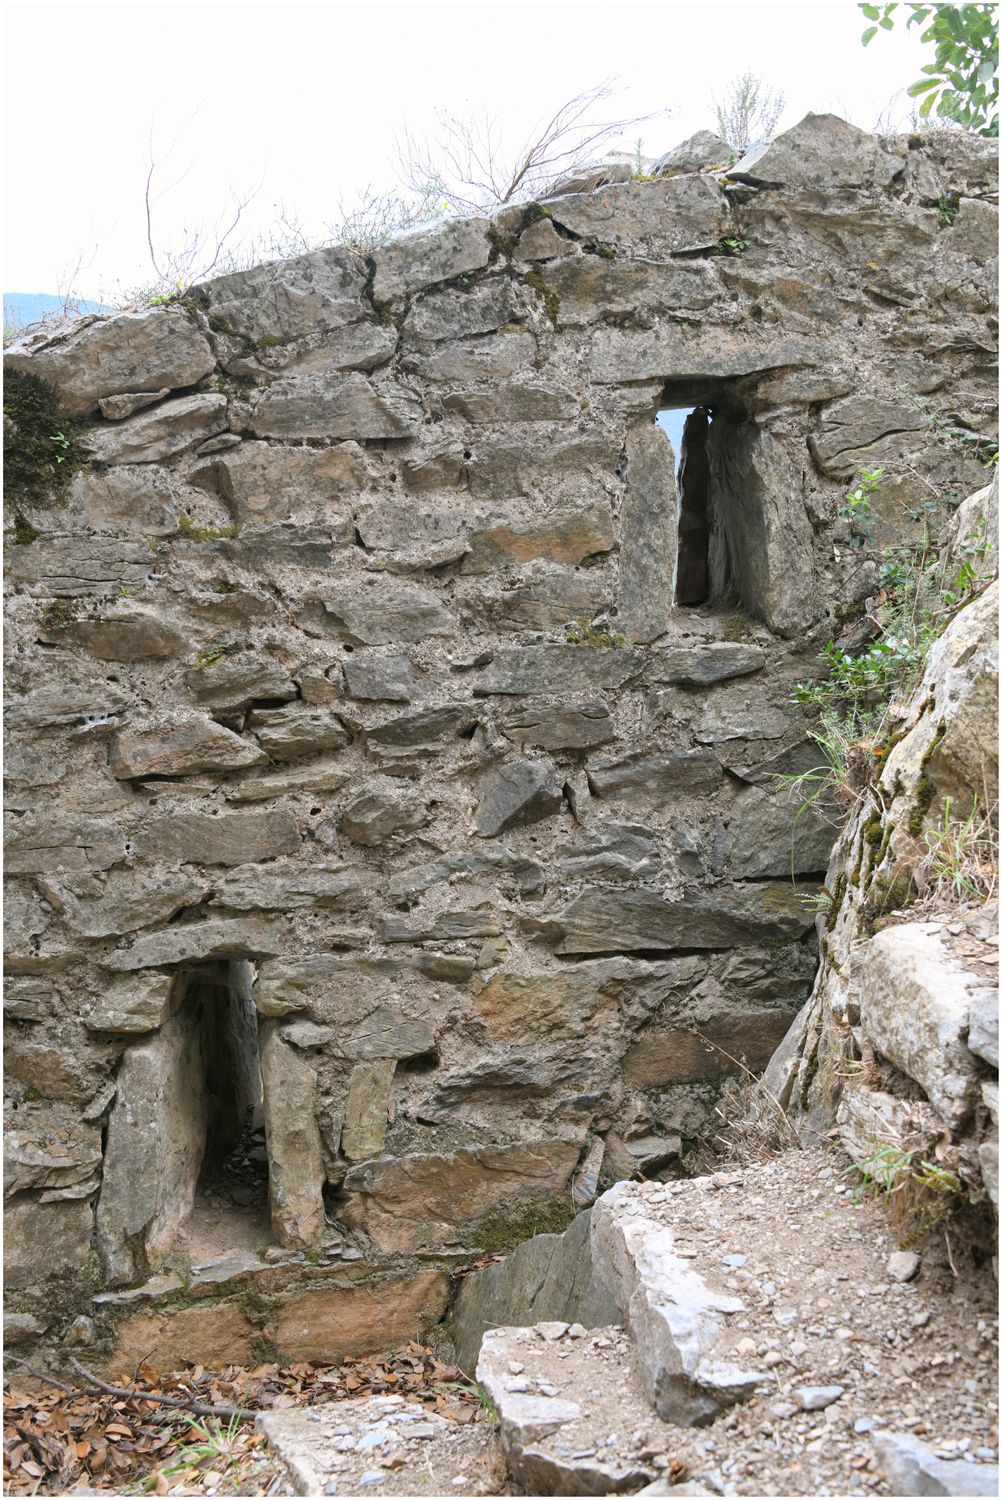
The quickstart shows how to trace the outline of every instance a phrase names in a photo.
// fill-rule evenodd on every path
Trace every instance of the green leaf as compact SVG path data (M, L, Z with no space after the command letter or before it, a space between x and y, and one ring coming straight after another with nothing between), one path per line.
M871 4L861 4L860 8L863 14L867 19L875 21L879 19L880 14L879 7Z
M868 45L869 43L877 33L878 28L875 26L871 26L864 31L861 39L864 46Z
M916 97L929 90L938 88L940 84L939 79L925 79L916 82L909 86L906 92L909 97Z
M892 19L885 16L879 22L880 27L887 30L892 30L894 24Z
M931 112L933 104L935 101L935 94L930 94L923 102L918 111L920 118L927 118Z

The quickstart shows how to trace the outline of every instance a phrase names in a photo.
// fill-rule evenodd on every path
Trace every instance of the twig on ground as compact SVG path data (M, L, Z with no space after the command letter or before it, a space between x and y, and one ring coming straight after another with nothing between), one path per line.
M96 1389L121 1399L134 1399L143 1400L180 1410L190 1411L200 1416L222 1417L227 1419L254 1420L256 1412L250 1409L200 1403L191 1399L173 1398L136 1388L121 1387L104 1382L90 1372L72 1356L68 1356L68 1361L81 1377Z

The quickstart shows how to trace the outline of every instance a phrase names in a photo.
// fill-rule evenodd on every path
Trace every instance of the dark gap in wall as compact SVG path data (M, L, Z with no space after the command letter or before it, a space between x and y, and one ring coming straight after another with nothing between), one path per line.
M199 1028L201 1071L200 1089L204 1098L205 1128L204 1152L196 1189L196 1209L209 1203L212 1207L265 1207L267 1203L268 1173L263 1124L262 1091L256 1011L251 992L251 968L245 960L221 961L191 966L184 974L184 1005L192 1007L194 1024Z
M700 405L691 411L685 422L678 475L679 499L678 542L675 601L678 606L694 607L705 603L709 595L709 474L707 444L713 409Z

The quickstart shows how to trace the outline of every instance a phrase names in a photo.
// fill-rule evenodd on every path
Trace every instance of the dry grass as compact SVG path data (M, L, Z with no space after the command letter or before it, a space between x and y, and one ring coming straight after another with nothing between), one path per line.
M940 821L927 828L924 835L925 852L916 872L915 881L921 896L916 904L919 909L940 910L984 905L997 894L999 879L999 846L998 803L986 797L982 800L976 798L970 812L963 819L954 813L952 799L946 796Z

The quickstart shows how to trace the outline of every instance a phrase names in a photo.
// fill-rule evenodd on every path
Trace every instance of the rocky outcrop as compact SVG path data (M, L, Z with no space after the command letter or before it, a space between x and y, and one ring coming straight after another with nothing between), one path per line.
M819 920L822 960L813 995L768 1066L761 1108L768 1114L773 1098L806 1132L836 1133L854 1160L878 1174L934 1171L959 1210L976 1205L986 1193L997 1209L998 931L997 902L986 901L984 876L997 858L998 734L997 581L957 613L929 652L922 678L901 711L878 771L836 845L826 884L830 902ZM965 539L976 524L991 543L997 534L997 483L961 506L953 534Z
M772 794L772 774L803 762L805 722L791 697L839 617L874 587L839 515L848 468L887 464L963 493L980 467L941 444L934 422L959 405L972 434L989 432L987 222L995 211L991 144L883 142L812 117L735 176L697 170L632 182L622 169L567 185L552 201L402 237L362 263L333 248L209 281L172 306L88 319L6 351L15 471L8 573L7 1018L8 1113L19 1139L46 1154L73 1113L106 1147L73 1183L12 1179L7 1242L28 1315L44 1306L47 1274L91 1276L95 1217L106 1271L119 1279L168 1265L199 1187L211 1099L235 1130L237 1052L186 1041L173 982L213 974L218 1015L259 1016L273 1237L316 1254L345 1234L366 1254L438 1265L566 1218L622 1174L674 1172L691 1159L723 1076L771 1048L809 994L815 943L801 890L825 865L827 831ZM716 413L707 433L706 608L678 602L674 456L653 417L680 404ZM932 780L962 758L977 694L929 754ZM72 457L46 459L52 410L72 429ZM912 534L902 505L878 518L891 538ZM949 224L929 204L956 193L961 207Z

